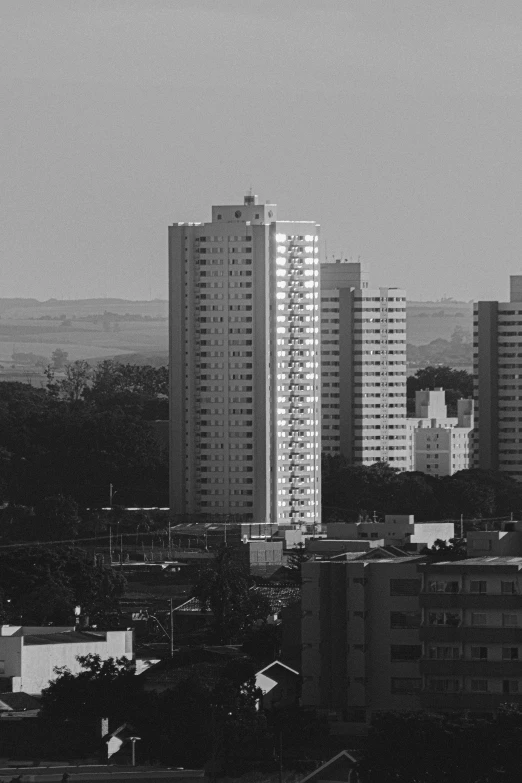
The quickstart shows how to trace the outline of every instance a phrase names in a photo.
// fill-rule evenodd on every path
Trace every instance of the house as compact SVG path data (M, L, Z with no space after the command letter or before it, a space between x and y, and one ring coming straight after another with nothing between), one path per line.
M256 673L256 687L260 689L263 694L260 705L263 709L278 708L284 708L298 703L300 688L300 675L298 671L277 660L276 660Z
M9 719L35 717L38 715L40 708L40 702L33 697L23 692L14 693L0 693L0 719Z
M0 625L0 693L12 692L39 695L56 676L55 667L67 667L74 675L82 670L77 657L92 654L99 655L102 660L110 658L126 658L133 661L133 630L103 631L78 630L74 627Z
M331 759L322 765L317 769L300 780L299 783L322 783L326 781L333 783L357 783L358 779L358 775L356 769L357 763L354 757L349 754L345 749Z
M104 735L102 740L106 747L107 755L107 759L110 759L118 754L118 761L121 763L127 763L132 756L132 744L131 737L137 741L136 731L129 723L124 723L113 731Z

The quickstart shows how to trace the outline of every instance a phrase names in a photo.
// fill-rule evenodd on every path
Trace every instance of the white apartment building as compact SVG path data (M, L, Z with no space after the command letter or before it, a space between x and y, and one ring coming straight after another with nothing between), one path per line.
M337 262L321 264L321 327L323 451L331 455L342 454L354 464L371 464L381 460L401 470L408 469L408 455L406 437L406 296L404 290L392 288L371 289L360 263Z
M407 419L408 450L410 465L408 469L438 476L447 476L473 467L474 429L474 402L470 399L460 399L457 403L457 417L448 417L445 399L445 391L441 388L433 390L421 390L416 392L416 416Z
M210 223L178 223L169 228L170 310L170 508L177 513L241 514L259 522L314 524L320 523L320 443L319 252L317 223L306 221L278 221L274 204L258 204L256 196L247 196L243 205L213 206Z

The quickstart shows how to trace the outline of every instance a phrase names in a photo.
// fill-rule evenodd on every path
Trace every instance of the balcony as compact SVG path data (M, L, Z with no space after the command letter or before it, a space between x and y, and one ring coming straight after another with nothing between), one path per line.
M522 678L522 661L510 660L500 660L456 659L429 659L423 658L420 662L420 673L425 675L440 676L467 676L477 678Z
M508 610L520 608L522 604L522 596L514 594L494 594L461 592L455 593L429 592L424 592L419 595L420 606L429 609L482 609L486 610L491 609Z
M419 693L421 707L424 709L445 710L458 710L489 711L498 709L502 704L509 703L514 703L522 705L522 694L484 693L475 693L463 691L451 692L444 693L426 690Z
M448 642L455 643L462 642L475 643L483 645L489 644L496 644L511 645L522 644L522 628L518 627L469 626L422 625L419 630L419 637L421 641L432 642Z

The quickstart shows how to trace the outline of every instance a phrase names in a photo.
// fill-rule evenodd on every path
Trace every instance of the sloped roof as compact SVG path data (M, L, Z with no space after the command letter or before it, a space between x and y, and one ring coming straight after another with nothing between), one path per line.
M299 672L278 660L275 660L269 664L262 669L256 672L256 676L258 675L265 674L271 669L276 666L281 667L298 676L299 676Z
M356 761L354 757L349 754L345 749L331 759L299 781L299 783L306 783L314 781L342 781L347 780L347 771L356 766Z
M39 700L23 692L19 692L13 693L10 692L6 693L0 693L0 710L3 703L10 710L16 711L39 710L41 706Z

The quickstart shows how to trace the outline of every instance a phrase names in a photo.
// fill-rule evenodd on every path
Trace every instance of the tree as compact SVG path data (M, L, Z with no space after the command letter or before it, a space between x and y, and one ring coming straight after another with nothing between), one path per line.
M201 603L205 611L210 611L212 615L211 625L213 634L218 642L222 644L229 643L253 626L255 622L265 620L270 612L270 604L263 596L251 590L251 581L246 567L237 557L233 548L223 547L209 566L202 572L198 581L193 590L193 594Z
M456 538L450 538L448 542L441 539L436 540L431 548L425 547L421 553L425 555L433 562L457 560L465 559L467 556L466 544L464 539Z
M53 369L58 371L63 369L68 359L68 352L65 351L59 348L56 348L51 355L52 365Z
M41 624L47 622L67 623L74 619L74 607L80 604L82 611L95 620L118 606L118 599L123 594L125 579L120 573L107 566L94 565L90 556L83 550L68 546L47 547L21 546L0 551L0 591L3 591L12 620L21 620L27 624Z
M34 534L38 539L49 540L71 539L77 537L80 523L78 504L72 498L61 495L46 498L35 506L35 523L33 527Z
M57 398L73 403L77 403L84 399L92 378L92 370L88 362L84 360L79 360L65 365L65 377L56 381L53 367L48 367L46 371L47 383L47 387L51 395Z
M142 700L142 681L135 675L135 664L125 658L101 660L100 655L77 656L82 669L78 674L73 674L66 666L55 670L57 676L42 693L40 720L42 727L46 729L54 747L65 751L70 755L78 754L84 756L97 749L99 734L97 730L103 718L109 718L109 725L115 727L136 717Z
M434 714L425 711L388 713L379 713L374 716L367 741L364 746L358 770L362 783L449 783L456 781L463 783L510 783L518 780L522 756L521 747L522 713L519 706L505 705L495 717L487 718L466 717L460 713Z
M455 416L457 411L457 399L462 398L473 398L473 375L464 370L458 370L445 366L428 366L417 371L414 376L409 376L407 380L407 397L414 401L416 390L442 388L446 391L446 400L449 415Z

